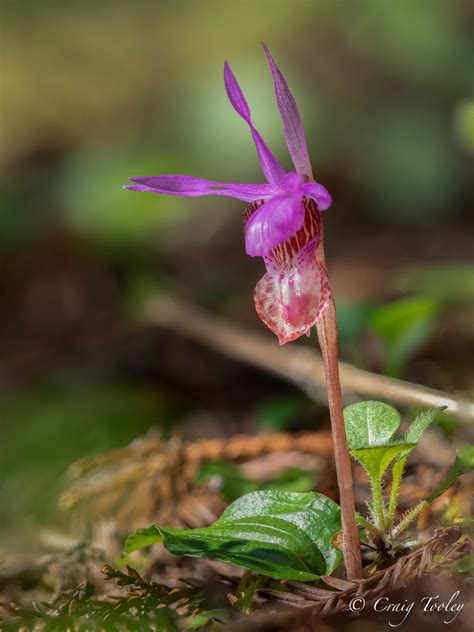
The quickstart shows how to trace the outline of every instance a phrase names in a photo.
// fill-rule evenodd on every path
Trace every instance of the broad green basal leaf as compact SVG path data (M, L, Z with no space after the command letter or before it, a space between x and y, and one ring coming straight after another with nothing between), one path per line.
M357 449L383 445L388 443L397 430L400 424L400 414L391 406L382 402L372 401L365 401L348 406L344 410L344 417L346 433L349 446L352 450Z
M371 479L380 480L390 464L395 458L402 459L408 455L416 446L416 443L396 443L386 445L363 448L351 451L352 456L358 460L367 472Z
M137 531L126 540L125 554L159 541L163 542L168 551L175 554L209 558L229 562L278 579L312 580L323 574L330 574L343 560L339 550L332 545L331 539L341 528L339 506L327 497L316 493L295 493L269 490L249 493L232 503L213 525L198 529L184 529L162 528L155 525Z

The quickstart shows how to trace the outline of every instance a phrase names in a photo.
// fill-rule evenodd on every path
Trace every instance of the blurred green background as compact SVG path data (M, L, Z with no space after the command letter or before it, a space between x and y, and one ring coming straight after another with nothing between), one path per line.
M242 203L222 198L180 199L123 191L127 176L182 173L223 181L259 182L262 177L248 131L227 101L222 78L223 62L227 57L246 94L258 129L285 166L289 166L270 75L259 41L266 41L299 102L317 179L330 189L335 203L325 216L328 267L338 301L342 357L359 366L449 390L472 392L470 354L473 295L472 230L474 133L472 4L458 0L393 0L129 2L1 2L1 62L0 333L0 389L1 401L0 496L5 533L30 533L31 525L55 520L55 499L69 463L79 456L122 445L154 425L192 437L266 428L313 428L328 421L326 411L291 387L176 336L144 327L129 319L134 288L150 283L219 312L243 326L266 334L253 309L252 290L262 271L262 262L245 257L241 225Z

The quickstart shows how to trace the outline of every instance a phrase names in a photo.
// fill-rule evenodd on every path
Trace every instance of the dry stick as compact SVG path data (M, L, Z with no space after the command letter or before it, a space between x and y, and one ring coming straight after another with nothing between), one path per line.
M279 348L270 335L257 334L231 323L228 319L216 315L174 296L161 293L147 300L141 317L148 323L169 329L227 355L231 357L275 374L299 386L313 399L320 402L326 401L324 367L320 354L307 346L295 344ZM468 422L474 421L474 404L466 399L420 385L362 370L340 361L339 366L341 384L347 401L354 401L354 394L364 397L379 398L407 406L419 406L427 408L444 405L461 420Z
M318 338L324 367L333 440L333 444L337 478L340 499L343 542L342 547L347 576L349 580L362 578L362 570L359 537L355 516L355 508L351 464L344 423L342 396L339 374L338 355L338 345L335 302L331 293L328 303L317 323ZM317 251L319 261L324 268L325 266L324 240L321 232L321 239Z

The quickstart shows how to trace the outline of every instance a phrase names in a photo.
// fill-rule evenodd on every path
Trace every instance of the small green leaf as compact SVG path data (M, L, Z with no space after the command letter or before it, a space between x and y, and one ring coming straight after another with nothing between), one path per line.
M469 263L458 263L450 264L445 262L437 265L430 264L412 267L403 271L395 281L395 286L398 291L414 293L419 296L430 298L440 302L443 306L449 304L469 303L474 301L474 266Z
M354 449L365 448L387 444L397 430L400 424L400 416L397 410L389 405L382 402L372 401L364 401L346 407L344 411L344 416L345 426L349 448Z
M312 580L323 574L330 574L342 561L342 554L331 542L332 537L341 529L339 506L327 497L314 492L302 494L269 490L249 493L232 503L215 523L208 527L188 530L184 529L162 528L153 525L147 529L141 529L127 539L125 549L126 553L162 540L167 550L174 554L209 558L229 562L278 579Z
M456 455L455 461L444 482L442 483L427 497L426 501L430 503L445 492L462 474L474 469L474 445L469 445L458 449Z
M157 524L153 524L148 527L138 529L126 539L124 550L124 555L127 555L136 550L150 546L163 540L163 535Z
M260 483L244 476L237 466L224 461L205 461L194 479L197 484L202 483L209 479L214 479L217 483L219 491L229 503L243 495L259 489L276 490L295 492L307 492L313 490L315 483L314 474L300 468L287 468L270 480Z
M431 410L425 411L418 415L412 423L405 436L406 441L410 443L417 443L424 432L435 420L437 416L447 408L446 406L441 406Z
M474 469L474 446L470 445L458 449L455 461L445 480L425 499L421 501L407 513L403 518L396 526L393 531L393 536L396 537L400 535L426 507L453 485L456 480L464 473Z
M384 372L390 375L396 376L402 373L408 362L425 344L433 332L435 325L435 318L439 310L438 302L429 299L409 298L396 301L381 307L374 313L371 323L373 329L382 339L385 345Z
M399 490L405 465L408 457L409 451L407 453L399 457L394 463L392 469L392 486L389 503L387 514L387 527L391 529L395 515Z
M384 505L382 493L382 476L394 458L403 459L413 450L417 443L392 443L392 444L376 446L369 448L362 448L358 450L351 450L351 455L360 462L369 476L372 489L372 502L369 503L370 512L377 528L381 530L385 529L392 517L385 515Z
M463 472L466 472L474 469L474 445L467 445L462 447L457 450L457 459L459 462Z
M384 473L392 461L396 458L401 459L406 456L416 447L416 443L403 443L396 443L359 449L351 451L352 456L358 460L367 472L371 479L381 480Z
M290 492L308 492L315 488L315 478L314 473L308 471L301 468L294 467L292 468L287 468L270 480L261 485L261 489L285 491Z
M221 624L225 622L229 619L230 615L230 610L227 608L218 608L214 609L201 612L194 616L187 624L187 628L191 630L197 630L203 627L213 623Z
M299 394L298 396L287 394L274 395L262 401L255 412L256 421L259 428L263 431L281 431L288 430L305 412L310 404L309 400Z
M195 478L195 482L199 484L211 479L216 481L220 492L227 502L232 502L237 498L245 494L258 489L258 483L245 477L236 465L223 461L205 461L202 465Z

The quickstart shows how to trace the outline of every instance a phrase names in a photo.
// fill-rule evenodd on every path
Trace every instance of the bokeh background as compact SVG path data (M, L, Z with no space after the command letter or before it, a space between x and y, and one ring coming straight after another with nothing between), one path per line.
M221 181L259 182L262 178L248 130L227 102L222 79L223 59L228 58L251 104L257 127L284 165L290 167L261 40L269 45L300 105L316 176L333 193L334 205L325 215L327 263L338 302L342 358L361 367L470 396L473 386L471 361L473 284L472 233L474 131L472 3L460 1L396 0L133 2L4 2L0 6L1 40L0 361L1 430L0 449L0 514L3 550L35 547L37 528L60 522L56 506L58 492L65 484L67 466L76 458L123 445L155 425L168 435L179 430L185 437L220 436L234 432L325 427L328 421L326 408L276 378L220 355L181 336L140 323L139 298L144 291L169 292L222 315L242 327L269 336L255 314L251 291L263 272L261 262L246 257L243 246L240 202L223 198L181 199L122 191L128 176L178 172ZM295 344L315 345L315 336ZM453 418L444 431L455 432Z

